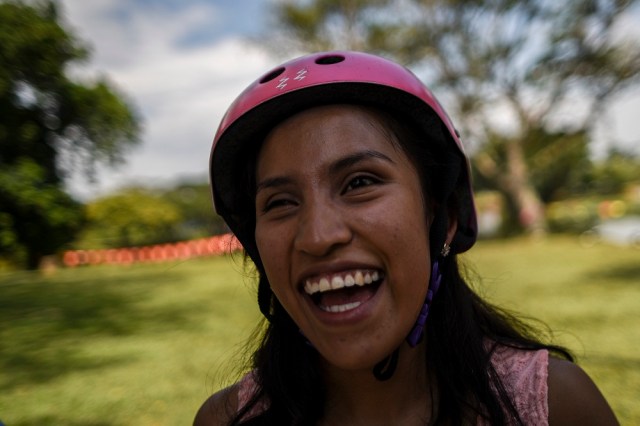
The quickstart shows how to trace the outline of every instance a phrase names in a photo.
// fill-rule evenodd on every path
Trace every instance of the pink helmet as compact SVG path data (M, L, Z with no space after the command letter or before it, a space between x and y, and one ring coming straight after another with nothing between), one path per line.
M240 223L253 207L239 201L242 196L246 196L246 188L239 188L239 174L248 158L256 155L259 145L270 130L286 118L305 109L320 105L344 103L367 105L387 111L399 118L413 123L418 130L424 130L438 121L445 135L445 149L456 156L460 171L448 178L446 198L455 191L458 197L457 210L458 228L452 244L452 251L459 253L468 250L475 242L477 235L477 222L471 187L469 165L457 132L448 116L434 96L413 73L398 64L377 56L358 52L338 51L312 54L292 60L270 71L245 89L232 104L223 118L214 138L210 162L210 176L215 208L246 247L253 233L239 234ZM425 138L424 143L429 143L431 139Z

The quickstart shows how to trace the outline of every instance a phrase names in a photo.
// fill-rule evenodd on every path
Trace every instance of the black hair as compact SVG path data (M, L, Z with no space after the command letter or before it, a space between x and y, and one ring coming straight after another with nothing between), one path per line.
M483 300L468 283L469 278L463 274L456 255L439 259L443 275L440 290L433 300L426 326L426 367L434 379L438 402L431 412L437 413L434 424L458 425L475 422L479 415L496 425L509 424L523 424L515 405L490 360L495 349L502 346L531 351L544 349L572 361L572 355L564 348L545 343L536 329L514 315ZM258 291L258 305L268 321L252 359L252 364L257 390L247 404L239 408L230 425L316 425L323 415L326 388L320 366L319 354L312 348L271 291L253 237L255 226L255 167L259 150L256 145L251 159L243 164L246 200L239 233L248 255L253 261L259 274ZM430 236L432 253L438 253L444 241L448 218L457 211L459 179L463 179L464 159L459 153L446 148L448 133L438 120L433 120L429 136L389 114L377 111L378 115L414 164L419 174L427 210L434 215ZM255 406L266 400L269 407L255 416L245 419Z

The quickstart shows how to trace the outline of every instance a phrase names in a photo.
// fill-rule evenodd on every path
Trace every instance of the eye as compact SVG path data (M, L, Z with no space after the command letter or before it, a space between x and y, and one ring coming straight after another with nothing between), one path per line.
M264 204L261 209L263 213L266 213L276 209L282 208L295 205L295 202L291 199L284 197L273 197Z
M379 184L380 180L368 175L358 175L350 180L345 188L344 192L348 192L373 185Z

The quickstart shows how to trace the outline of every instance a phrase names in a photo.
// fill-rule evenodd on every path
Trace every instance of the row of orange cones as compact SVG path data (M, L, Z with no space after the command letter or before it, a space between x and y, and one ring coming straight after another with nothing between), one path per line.
M198 257L220 255L242 249L240 242L231 234L224 234L205 238L180 242L138 247L86 250L70 250L63 253L62 260L64 265L68 267L74 267L86 265L111 264L131 264L141 262L160 262L182 260Z

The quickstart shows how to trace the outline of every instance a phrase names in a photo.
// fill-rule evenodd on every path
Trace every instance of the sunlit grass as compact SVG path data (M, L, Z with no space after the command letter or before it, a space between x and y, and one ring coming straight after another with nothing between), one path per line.
M467 255L468 260L483 278L483 292L491 299L501 305L543 321L555 332L556 340L573 351L578 361L599 386L613 407L623 424L640 424L640 355L638 351L640 343L640 250L606 245L583 247L570 238L556 238L542 242L516 240L504 242L482 242Z
M85 268L59 271L48 277L28 273L0 274L0 419L10 426L43 425L168 425L189 424L198 406L211 392L234 377L234 365L225 361L236 355L260 318L249 278L242 277L240 260L225 257L171 264ZM480 291L492 300L530 316L540 318L555 330L558 341L572 349L612 404L623 424L640 424L640 355L636 352L640 338L640 250L601 245L585 248L570 239L555 238L540 243L517 239L504 242L481 242L465 258L484 279Z

